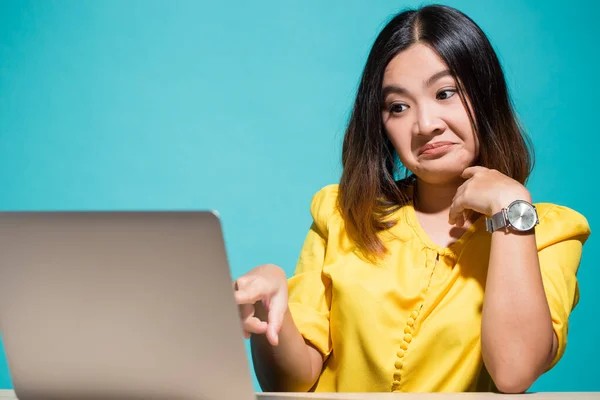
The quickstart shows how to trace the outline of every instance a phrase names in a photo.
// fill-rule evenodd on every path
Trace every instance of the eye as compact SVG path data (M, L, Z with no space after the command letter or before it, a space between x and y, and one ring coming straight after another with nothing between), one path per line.
M405 104L399 103L394 103L389 106L389 112L394 114L398 114L406 110L409 107Z
M439 100L445 100L450 98L456 94L456 89L447 89L437 93L436 98Z

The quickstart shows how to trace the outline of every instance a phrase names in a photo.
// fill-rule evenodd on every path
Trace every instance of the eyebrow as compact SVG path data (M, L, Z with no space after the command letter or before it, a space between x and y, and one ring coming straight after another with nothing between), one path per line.
M432 85L438 80L444 77L448 76L452 76L451 71L447 69L438 72L430 77L425 83L426 86L430 86Z
M407 89L403 87L394 85L389 85L384 87L382 91L382 95L384 99L390 94L395 94L404 95L408 93ZM452 76L451 71L447 69L438 72L433 75L425 81L425 86L430 86L434 84L438 80L444 77L448 76Z

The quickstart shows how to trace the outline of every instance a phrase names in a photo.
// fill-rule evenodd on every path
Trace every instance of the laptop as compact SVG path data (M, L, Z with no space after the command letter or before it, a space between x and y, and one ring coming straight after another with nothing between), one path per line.
M0 212L0 329L15 393L19 400L88 399L153 399L256 400L233 290L219 216L212 212L128 212Z

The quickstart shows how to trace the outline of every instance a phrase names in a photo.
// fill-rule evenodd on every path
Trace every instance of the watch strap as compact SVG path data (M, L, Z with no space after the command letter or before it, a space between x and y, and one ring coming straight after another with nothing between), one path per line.
M486 216L486 230L489 232L493 232L499 229L506 227L506 224L505 209L502 209L501 211L495 214L490 218Z

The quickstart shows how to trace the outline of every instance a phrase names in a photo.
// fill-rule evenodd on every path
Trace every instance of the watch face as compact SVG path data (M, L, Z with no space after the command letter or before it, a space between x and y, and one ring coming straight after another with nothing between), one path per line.
M530 204L524 201L516 201L509 206L507 210L507 218L509 223L516 229L520 231L527 231L533 228L537 223L537 214L535 208Z

